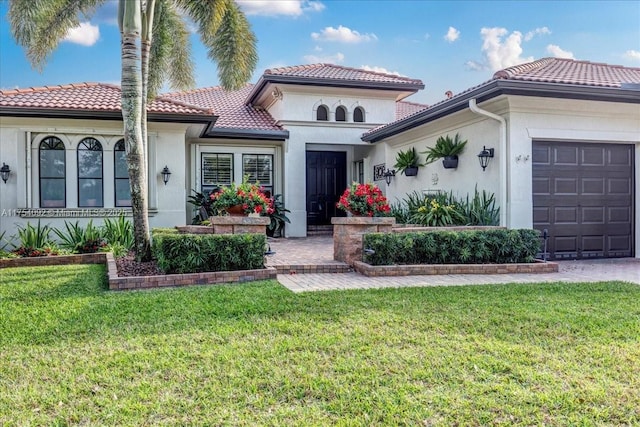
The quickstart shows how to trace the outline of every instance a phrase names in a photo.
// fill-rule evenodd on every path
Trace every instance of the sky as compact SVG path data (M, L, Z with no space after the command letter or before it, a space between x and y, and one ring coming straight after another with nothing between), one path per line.
M258 41L259 60L251 82L255 83L267 68L323 62L396 74L422 80L426 88L405 100L425 104L433 104L445 98L447 90L457 93L486 81L499 69L546 57L559 57L635 67L640 67L640 1L506 1L348 0L236 0L247 16ZM40 72L31 67L22 48L12 39L7 18L8 0L0 0L0 88L7 89L84 82L120 83L120 52L119 31L116 23L117 1L109 1L89 18L83 17L81 25L68 34ZM193 43L197 87L218 86L217 71L194 32Z

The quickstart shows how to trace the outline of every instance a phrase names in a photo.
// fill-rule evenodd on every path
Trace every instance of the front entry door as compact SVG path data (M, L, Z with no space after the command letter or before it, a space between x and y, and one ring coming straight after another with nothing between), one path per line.
M340 196L346 187L346 152L306 151L306 199L307 225L331 225L331 217L345 215L336 209L336 204Z

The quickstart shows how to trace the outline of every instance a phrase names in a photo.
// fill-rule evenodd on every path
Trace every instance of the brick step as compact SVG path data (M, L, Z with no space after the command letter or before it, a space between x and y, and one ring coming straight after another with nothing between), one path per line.
M309 225L307 228L307 236L332 236L333 234L333 225Z
M277 274L312 274L335 273L347 273L353 271L352 267L344 263L335 263L333 264L301 264L279 265L274 265L270 267L276 268Z

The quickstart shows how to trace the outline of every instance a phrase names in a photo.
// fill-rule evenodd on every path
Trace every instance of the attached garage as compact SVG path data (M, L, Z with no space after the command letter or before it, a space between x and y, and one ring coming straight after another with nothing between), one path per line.
M533 222L535 228L541 231L547 230L549 238L547 250L549 259L574 259L628 257L634 256L634 146L629 144L573 142L561 141L534 141L532 152Z

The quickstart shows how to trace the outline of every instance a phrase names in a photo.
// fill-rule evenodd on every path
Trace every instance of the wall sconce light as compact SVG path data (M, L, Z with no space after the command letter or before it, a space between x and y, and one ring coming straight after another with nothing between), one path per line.
M161 173L163 178L163 181L165 185L167 184L170 178L171 173L168 167L169 166L165 166L162 171Z
M383 176L387 185L389 186L393 177L395 177L396 171L387 169L384 173Z
M3 162L2 168L1 166L0 169L0 177L6 185L6 183L11 173L10 167Z
M479 161L481 166L483 170L484 171L487 166L489 162L489 159L494 157L494 148L488 148L488 149L484 146L483 145L483 149L478 155Z

